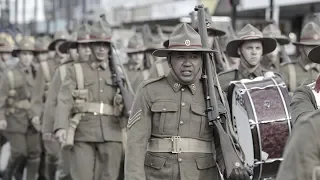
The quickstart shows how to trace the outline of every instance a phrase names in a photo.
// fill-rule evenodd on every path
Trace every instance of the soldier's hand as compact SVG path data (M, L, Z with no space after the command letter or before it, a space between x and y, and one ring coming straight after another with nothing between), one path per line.
M7 128L7 121L5 120L0 120L0 130L6 130Z
M36 117L33 117L31 121L34 128L39 132L41 131L41 127L40 118L38 116L34 116Z
M231 173L229 178L227 179L230 180L250 180L250 177L246 169L244 168L239 168L241 167L233 169L233 171Z
M66 140L66 135L67 133L65 129L59 129L55 134L56 137L60 143L64 143Z

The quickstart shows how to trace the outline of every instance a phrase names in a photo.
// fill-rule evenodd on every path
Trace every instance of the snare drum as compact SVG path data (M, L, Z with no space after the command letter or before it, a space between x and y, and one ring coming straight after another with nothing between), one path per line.
M291 132L290 113L290 97L286 85L280 77L259 77L253 80L248 80L246 79L232 82L229 88L228 96L230 105L232 105L231 110L233 120L232 122L240 144L245 154L245 161L251 169L253 173L253 179L256 180L275 177L281 161L286 141Z

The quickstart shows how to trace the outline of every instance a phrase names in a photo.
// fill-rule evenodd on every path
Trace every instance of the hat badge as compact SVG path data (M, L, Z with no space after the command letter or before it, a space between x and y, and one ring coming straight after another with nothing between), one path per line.
M316 33L313 38L316 40L320 38L319 37Z
M191 43L190 40L185 40L185 44L186 46L190 46Z
M252 31L251 30L250 35L255 35L255 33L256 32Z

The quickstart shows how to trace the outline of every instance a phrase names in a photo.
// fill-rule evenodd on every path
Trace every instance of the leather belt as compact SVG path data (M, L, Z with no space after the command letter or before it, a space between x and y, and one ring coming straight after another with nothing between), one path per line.
M76 110L77 111L81 113L93 113L95 115L109 115L114 116L114 109L112 105L101 103L92 103L87 102L83 103L76 103L74 107Z
M182 138L179 136L173 136L170 138L154 138L150 139L148 144L147 151L152 152L170 152L174 154L186 152L210 153L212 153L212 142L210 141L204 141L196 139L190 138Z

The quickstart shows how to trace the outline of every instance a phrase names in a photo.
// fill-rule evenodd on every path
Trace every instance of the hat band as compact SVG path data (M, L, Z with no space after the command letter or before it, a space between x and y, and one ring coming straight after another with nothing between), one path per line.
M303 37L299 40L304 41L315 41L320 40L319 38L309 37Z
M172 44L174 45L169 45L168 48L171 49L169 48L183 47L198 47L202 48L202 45L197 45L197 44L186 46L188 45L182 44Z
M256 38L261 38L264 36L260 35L244 35L246 36L242 36L238 39L244 40Z
M99 37L94 35L90 35L90 39L95 40L102 40L100 39L105 40L109 40L112 38L110 37Z

